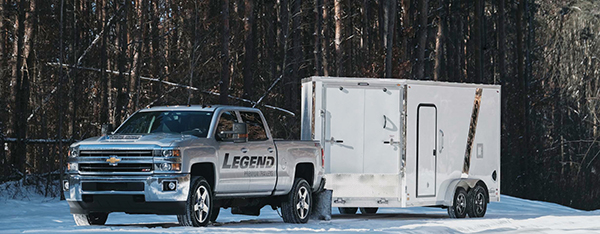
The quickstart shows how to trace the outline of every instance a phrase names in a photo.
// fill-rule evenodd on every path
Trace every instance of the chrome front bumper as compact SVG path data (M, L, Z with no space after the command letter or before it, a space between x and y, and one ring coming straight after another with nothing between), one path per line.
M102 176L96 175L92 176L75 174L70 174L67 178L69 190L63 189L65 197L69 204L71 209L71 213L114 212L168 214L181 213L181 208L186 201L188 196L190 183L190 174L160 174L137 176ZM110 184L143 184L143 191L141 188L133 189L111 189ZM171 191L165 191L166 184L170 182L176 182L176 188ZM97 182L110 187L99 189L95 187ZM95 186L83 186L84 183L88 183ZM91 187L95 189L88 189Z

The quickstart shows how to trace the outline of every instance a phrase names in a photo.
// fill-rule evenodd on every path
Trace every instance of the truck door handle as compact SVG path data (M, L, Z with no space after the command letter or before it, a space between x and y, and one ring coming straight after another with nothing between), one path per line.
M436 156L436 149L433 149L433 156Z
M248 151L248 149L246 148L242 148L241 151L243 153L247 153Z
M273 153L273 148L270 147L267 149L269 153Z

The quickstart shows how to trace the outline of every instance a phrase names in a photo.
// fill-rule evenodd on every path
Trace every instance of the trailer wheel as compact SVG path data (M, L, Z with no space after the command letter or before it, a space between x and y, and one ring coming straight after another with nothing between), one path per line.
M202 177L198 177L193 180L188 197L186 204L186 209L184 215L178 215L177 217L180 225L185 226L193 226L197 227L202 226L207 226L210 220L213 216L212 212L213 213L215 209L213 206L213 201L214 197L210 186L206 180Z
M351 207L338 207L338 209L341 215L342 214L348 215L351 214L356 214L356 213L358 209L359 208Z
M468 204L467 207L467 212L470 218L482 217L485 215L487 208L488 199L486 193L486 189L480 185L476 185L475 187L468 192L467 199Z
M101 225L103 225L107 222L108 213L92 213L88 214L73 214L74 220L77 226Z
M467 213L468 204L467 199L467 193L464 189L459 187L460 188L457 188L455 193L452 206L448 207L448 213L451 218L465 218Z
M378 210L378 208L376 207L372 208L360 208L360 210L361 214L366 215L372 215L376 214L376 213Z
M282 217L285 223L306 223L309 219L312 203L312 191L307 181L301 178L295 179L295 181L291 191L286 197L285 201L281 203Z

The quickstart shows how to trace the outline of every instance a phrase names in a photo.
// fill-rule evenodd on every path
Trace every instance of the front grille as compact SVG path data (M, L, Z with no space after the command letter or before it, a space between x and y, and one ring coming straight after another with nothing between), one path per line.
M115 166L112 166L107 163L79 163L79 170L83 172L150 172L152 168L152 163L125 163L119 164Z
M82 185L82 190L85 191L144 191L144 183L142 182L83 182Z
M125 157L152 157L153 155L153 151L151 150L109 150L111 151L105 150L83 150L79 153L81 157L108 157L112 156Z

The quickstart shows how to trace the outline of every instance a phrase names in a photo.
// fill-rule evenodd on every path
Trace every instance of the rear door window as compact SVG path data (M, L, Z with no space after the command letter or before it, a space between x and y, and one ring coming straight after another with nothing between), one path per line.
M259 113L255 112L240 112L242 119L247 126L248 136L248 141L263 141L268 139L264 125L261 117Z

